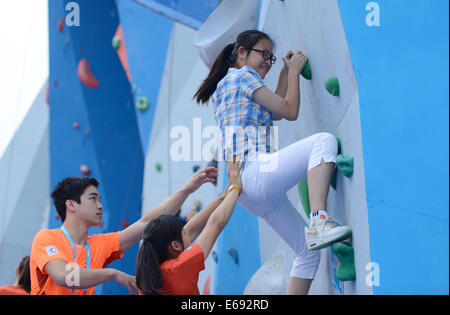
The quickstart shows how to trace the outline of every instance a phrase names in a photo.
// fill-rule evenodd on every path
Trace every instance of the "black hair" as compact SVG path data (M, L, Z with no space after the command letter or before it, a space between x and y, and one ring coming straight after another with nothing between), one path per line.
M144 295L160 295L164 293L160 291L163 279L160 264L169 259L169 246L172 241L178 241L183 245L182 234L183 224L180 219L174 216L166 215L162 215L149 223L144 230L143 235L143 242L140 247L138 254L136 268L136 281L137 285Z
M18 267L18 286L22 287L27 293L31 293L31 287L30 266L30 256L25 256L21 261Z
M206 79L202 83L193 98L200 104L204 104L208 102L211 96L215 91L219 82L224 78L227 73L229 68L235 66L237 58L237 54L240 47L244 47L244 49L248 51L254 47L260 40L265 39L269 40L274 47L274 41L265 33L258 30L248 30L239 34L235 42L226 46L223 49L216 58Z
M73 200L79 203L81 202L80 198L86 189L88 187L92 185L96 187L99 185L98 181L94 178L84 176L82 177L70 177L60 181L56 187L51 194L51 198L53 199L56 210L63 223L66 217L66 206L65 204L66 200Z

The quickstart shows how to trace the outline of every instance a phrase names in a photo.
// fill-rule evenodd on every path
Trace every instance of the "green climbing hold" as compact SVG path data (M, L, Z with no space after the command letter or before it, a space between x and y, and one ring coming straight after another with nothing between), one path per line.
M112 45L115 50L118 50L120 48L121 44L121 38L119 36L115 36L112 41Z
M161 172L162 170L162 165L160 163L156 163L155 167L158 172Z
M312 73L310 63L311 62L307 61L301 73L301 74L305 79L310 80L312 79Z
M337 156L336 161L337 167L340 172L345 176L347 177L351 177L353 173L354 169L354 158L348 155L343 156L341 154Z
M308 59L305 65L301 73L301 74L305 79L310 80L312 79L312 73L310 64ZM293 55L291 53L288 57L289 61L291 59Z
M339 264L336 271L336 277L341 281L356 281L356 273L354 259L354 249L350 246L344 243L340 242L336 242L331 245L331 250L337 257L339 261Z
M337 77L332 77L328 79L327 79L324 84L327 91L331 94L335 96L339 96L340 95L340 91L339 82Z
M339 137L336 137L337 142L338 146L338 155L341 154L342 145L341 140Z
M136 105L137 109L142 112L146 112L148 110L150 103L149 99L146 97L140 97L137 102Z
M306 177L305 179L301 181L298 185L298 190L299 194L305 213L309 219L310 215L310 208L309 193L307 179Z
M335 190L336 190L337 177L337 173L338 169L336 168L333 173L331 183L332 188ZM338 146L338 155L341 154L341 150L342 146L341 139L338 137L336 137L337 142Z

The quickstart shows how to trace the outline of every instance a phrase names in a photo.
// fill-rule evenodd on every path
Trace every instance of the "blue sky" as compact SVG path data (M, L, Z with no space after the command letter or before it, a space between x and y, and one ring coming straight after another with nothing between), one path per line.
M29 108L48 77L48 0L0 0L0 7L0 95L0 156L2 155L17 128L19 127Z

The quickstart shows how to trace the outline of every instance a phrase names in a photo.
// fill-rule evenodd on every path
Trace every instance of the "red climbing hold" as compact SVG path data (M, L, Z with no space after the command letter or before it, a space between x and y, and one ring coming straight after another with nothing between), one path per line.
M79 62L77 70L80 81L87 86L91 88L96 88L100 85L98 81L92 73L89 64L88 60L84 59L83 59Z
M58 24L58 30L60 33L63 32L65 21L65 17L61 18Z
M78 130L79 128L80 130L80 126L78 122L76 120L73 124L73 128Z
M126 220L122 220L122 224L123 228L127 228L129 225L128 221Z
M86 175L90 175L91 172L87 165L81 165L80 168L80 170L82 174L88 176Z

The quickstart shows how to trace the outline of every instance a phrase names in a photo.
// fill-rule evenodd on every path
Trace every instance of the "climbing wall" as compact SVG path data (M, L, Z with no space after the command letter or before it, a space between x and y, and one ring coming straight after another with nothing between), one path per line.
M206 132L208 126L214 126L214 119L211 113L211 108L198 106L191 100L195 90L201 83L202 78L207 75L208 70L199 58L192 42L197 32L179 23L175 23L172 30L155 115L153 128L147 152L145 164L143 199L143 214L153 208L182 187L190 178L197 169L206 167L208 162L214 155L213 151L202 152L202 147L214 137ZM182 208L182 215L186 215L193 201L198 199L204 207L222 192L222 182L218 181L217 187L211 183L206 184L188 198ZM206 270L200 274L199 285L200 292L204 292L205 283L209 276L213 277L215 264L211 254L206 263Z
M354 173L349 179L338 172L336 189L331 188L327 202L329 214L340 223L351 226L353 231L351 244L355 250L356 281L339 281L336 277L337 258L329 248L321 250L321 262L317 278L313 283L311 292L321 294L364 294L371 293L371 289L365 285L365 266L370 260L367 209L365 197L364 174L358 92L357 84L337 1L269 1L263 8L263 18L259 22L260 28L274 39L276 46L276 54L280 61L288 50L299 49L308 57L311 70L311 79L307 80L302 76L300 81L301 97L301 105L298 121L292 122L283 120L275 124L279 129L279 149L318 132L328 132L341 139L342 155L351 155L354 159ZM263 262L280 252L288 251L286 247L264 222L260 221L260 240ZM283 62L277 62L264 80L270 89L275 89ZM308 221L296 186L287 193L291 202ZM324 82L333 77L338 78L339 94L332 95L327 89ZM288 275L293 257L284 256L284 271Z
M1 172L14 174L17 185L1 184L3 193L8 185L9 200L2 214L0 237L0 269L2 273L25 250L29 235L16 236L18 221L35 217L29 231L40 227L58 228L61 223L48 199L49 193L62 178L86 174L97 178L104 208L103 224L92 229L91 234L122 230L184 185L196 169L206 166L214 153L200 150L214 139L209 126L215 126L212 107L195 105L192 96L208 72L208 67L219 51L245 29L258 28L268 33L276 42L275 54L279 60L265 80L268 87L274 90L285 52L298 48L308 56L311 78L301 77L301 107L298 121L277 121L280 148L318 132L327 131L339 138L343 166L336 172L336 183L328 195L328 210L338 222L352 226L353 235L349 242L322 249L319 271L311 289L311 294L357 294L448 293L448 12L448 2L439 0L421 1L376 1L329 0L193 1L186 7L185 1L141 0L76 1L81 9L80 26L68 26L65 22L67 0L53 0L49 2L50 74L48 87L49 123L46 127L42 105L43 91L24 122L35 128L32 136L20 131L0 161ZM200 293L207 294L286 294L293 253L281 239L261 220L247 212L238 205L232 218L217 242L199 279ZM189 197L181 211L186 214L193 200L199 199L203 208L218 195L226 184L224 165L220 162L218 185L208 184ZM289 190L288 198L307 222L305 188L302 184ZM111 266L131 274L135 273L137 244ZM126 289L112 282L98 287L97 294L128 294ZM10 161L8 152L23 149L27 159ZM41 183L25 202L18 196L30 190L33 182ZM50 174L46 185L45 175L48 158ZM22 146L26 137L29 152ZM376 13L382 17L377 25ZM2 285L11 280L1 278Z
M15 283L15 269L23 257L29 254L34 236L40 228L45 227L48 221L49 199L49 132L48 128L49 122L48 114L49 110L46 101L45 84L42 88L4 153L0 158L0 190L1 194L0 227L0 286Z
M50 87L49 91L50 111L50 191L54 188L61 179L71 176L89 175L96 178L100 183L99 190L102 196L104 211L102 226L91 228L90 233L102 233L119 231L141 217L141 199L144 158L132 88L115 49L112 44L114 36L119 24L119 17L115 0L97 1L82 0L77 2L80 8L80 26L68 26L65 22L67 1L49 1L50 59ZM124 257L110 265L128 273L134 273L138 244L127 251ZM97 293L127 293L127 289L112 281L98 288ZM49 227L56 228L62 224L52 204Z

